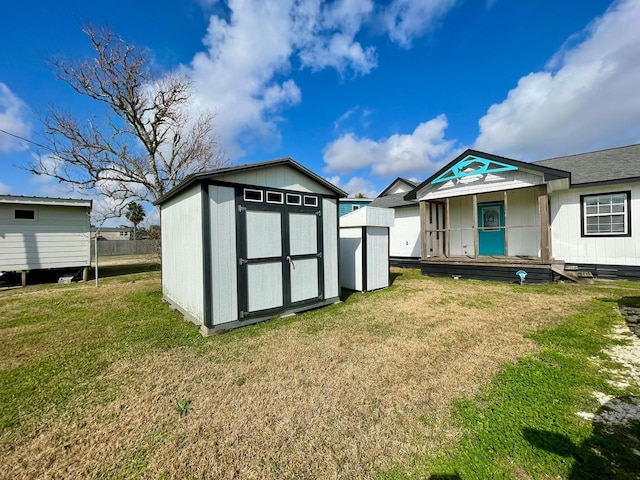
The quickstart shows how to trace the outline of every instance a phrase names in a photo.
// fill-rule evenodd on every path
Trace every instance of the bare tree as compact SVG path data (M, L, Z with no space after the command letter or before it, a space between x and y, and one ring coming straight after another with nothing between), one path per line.
M228 159L221 149L214 128L214 114L210 111L192 115L192 85L189 79L176 73L160 76L153 71L149 55L146 51L129 44L107 29L87 27L82 30L88 37L95 52L95 58L79 61L53 60L52 64L57 78L67 83L79 94L102 103L105 108L104 118L81 121L74 115L53 106L44 118L46 154L39 156L27 169L33 173L47 175L81 190L103 194L117 201L123 207L128 200L133 198L153 202L190 174L220 167L228 163Z

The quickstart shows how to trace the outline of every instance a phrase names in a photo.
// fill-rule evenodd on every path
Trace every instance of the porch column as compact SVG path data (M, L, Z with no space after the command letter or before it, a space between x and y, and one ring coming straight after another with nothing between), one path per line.
M509 236L508 225L508 190L504 190L503 194L504 212L504 242L505 256L509 256L508 240Z
M445 256L448 258L450 255L450 205L449 198L447 196L445 206L445 239L446 243L445 250Z
M541 259L543 262L547 262L551 259L551 254L549 212L549 198L546 185L540 185L538 188L538 201L540 221L540 243Z
M420 235L421 241L421 258L425 259L427 255L427 240L426 235L427 235L426 231L427 219L426 217L427 213L427 202L423 201L419 201L420 209L420 221L421 237Z
M477 195L475 193L472 198L473 198L473 215L474 223L473 227L474 239L474 258L478 258L479 253L478 249L479 245L478 219Z

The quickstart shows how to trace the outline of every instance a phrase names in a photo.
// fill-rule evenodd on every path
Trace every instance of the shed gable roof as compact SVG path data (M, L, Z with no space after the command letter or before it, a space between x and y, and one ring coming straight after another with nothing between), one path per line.
M208 180L212 180L218 177L233 173L241 172L285 165L290 167L296 170L317 182L336 194L339 197L347 197L347 193L337 187L330 182L316 174L289 157L235 166L222 168L211 171L193 174L188 177L175 187L155 201L153 205L160 205L173 197L177 194L195 183Z

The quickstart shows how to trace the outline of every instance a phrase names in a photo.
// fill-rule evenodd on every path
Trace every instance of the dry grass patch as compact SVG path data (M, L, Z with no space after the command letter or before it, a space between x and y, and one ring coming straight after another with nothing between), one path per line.
M568 286L532 287L400 276L388 291L352 295L345 304L307 313L294 319L278 320L204 340L198 348L184 347L147 352L117 359L96 379L99 384L122 383L122 388L101 403L74 402L72 410L40 423L31 433L15 439L16 443L3 451L1 478L65 477L234 478L366 478L393 464L409 465L416 456L433 456L460 434L450 419L451 401L474 394L504 365L534 351L536 346L523 335L558 322L594 295L587 290ZM156 278L131 285L113 282L91 299L95 309L115 308L110 302L122 302L123 292L133 288L140 292L158 290ZM188 413L181 415L175 402L186 402ZM130 299L129 312L138 307Z

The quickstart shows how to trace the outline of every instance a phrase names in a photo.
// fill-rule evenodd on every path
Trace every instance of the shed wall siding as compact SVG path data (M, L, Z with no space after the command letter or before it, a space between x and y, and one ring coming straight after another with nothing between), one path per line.
M384 227L367 227L366 231L367 239L367 290L374 290L388 287L389 283L389 250L388 229Z
M201 186L197 185L182 192L162 206L161 220L162 224L162 274L163 294L188 314L195 323L203 324L204 318L203 279L202 206Z
M216 177L216 180L227 182L237 183L256 186L263 186L307 192L311 192L332 195L336 194L311 178L296 170L290 167L282 165L277 166L238 172Z
M76 207L64 206L5 204L0 204L0 271L34 270L38 269L84 267L90 265L90 219L85 206ZM36 209L36 220L14 220L14 211L16 209Z
M340 276L340 285L344 288L361 292L363 287L362 282L363 275L362 252L363 245L362 232L362 227L354 227L350 228L340 228L340 263L341 267Z
M322 201L323 237L324 249L323 255L324 269L324 294L326 299L338 297L339 295L338 259L338 208L336 199L324 198Z
M414 257L419 258L421 254L420 223L420 211L419 206L414 207L398 208L394 209L394 226L390 228L390 256L395 257Z
M552 255L556 259L571 263L603 264L610 265L640 265L640 185L636 184L620 184L576 189L554 192L550 195L551 207ZM631 191L631 237L581 237L581 224L580 195L603 194L621 191Z
M238 320L238 305L236 237L235 192L233 188L210 186L209 191L210 202L211 262L212 290L212 312L214 325Z
M521 171L510 172L464 177L456 181L450 181L439 184L429 185L422 189L418 194L418 199L423 200L429 200L440 199L448 197L487 193L529 187L539 185L543 183L543 179L542 175Z

